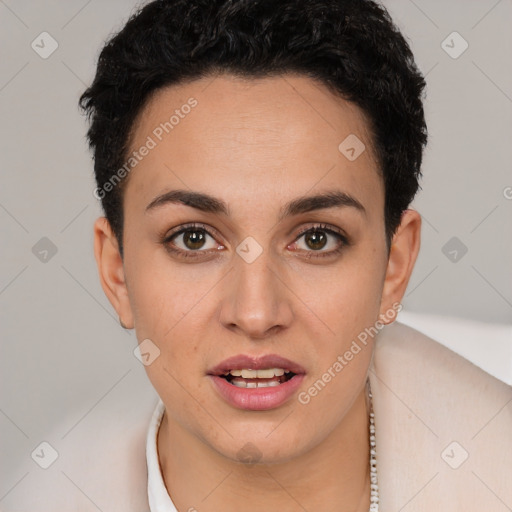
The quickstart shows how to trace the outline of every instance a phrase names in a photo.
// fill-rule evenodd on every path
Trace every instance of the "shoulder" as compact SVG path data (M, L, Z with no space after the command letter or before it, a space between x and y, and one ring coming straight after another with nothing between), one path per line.
M488 401L497 403L501 400L510 400L512 396L512 387L491 375L449 348L419 331L407 325L397 321L384 327L377 337L375 345L374 363L381 366L383 371L392 372L396 380L400 379L409 383L421 381L423 389L428 388L429 398L455 396L459 398L468 397L473 401L481 397Z
M463 357L410 326L396 321L382 329L376 338L370 376L374 400L379 466L383 473L383 507L404 507L407 501L418 492L411 510L455 510L464 505L466 511L474 511L507 505L511 506L512 486L509 476L512 453L512 387L489 374Z
M148 511L147 489L146 442L149 425L159 399L155 391L141 376L126 382L124 389L115 389L91 407L82 403L74 411L68 411L43 440L30 440L27 449L28 454L43 441L47 443L38 450L38 459L26 455L12 471L23 478L1 503L11 510L36 510L40 512L52 512L56 510L71 510L78 512L93 510L108 510L113 512ZM40 467L36 461L56 456L55 461L47 468Z

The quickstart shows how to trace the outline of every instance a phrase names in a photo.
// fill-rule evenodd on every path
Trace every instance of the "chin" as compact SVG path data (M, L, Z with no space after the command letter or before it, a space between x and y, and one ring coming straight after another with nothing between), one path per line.
M285 463L299 456L307 450L304 438L298 435L296 437L301 438L301 442L292 442L295 436L291 436L289 429L284 429L282 424L272 434L272 428L263 433L260 431L251 436L246 429L243 435L238 436L234 433L233 438L229 437L226 438L227 444L220 446L211 445L218 453L234 462L238 462L251 468L263 465L272 465ZM276 431L282 428L283 430L279 435Z

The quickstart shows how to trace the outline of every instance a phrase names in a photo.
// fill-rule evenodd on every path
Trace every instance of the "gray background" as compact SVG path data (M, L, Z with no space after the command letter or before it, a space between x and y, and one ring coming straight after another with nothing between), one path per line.
M152 392L141 364L134 358L135 335L120 328L116 317L99 284L93 253L92 224L101 211L93 194L92 159L85 142L86 120L78 114L77 102L80 94L92 80L101 43L124 24L136 3L131 1L59 0L41 2L0 0L0 129L1 159L0 218L2 261L0 270L1 388L0 407L1 449L0 504L12 492L22 492L31 475L8 470L12 460L27 457L56 425L62 424L62 435L75 426L101 402L106 405L113 392L128 393L137 388ZM383 2L410 42L418 64L428 80L426 111L430 140L423 166L422 190L413 205L423 215L422 248L403 303L406 310L455 316L512 325L512 73L510 69L512 5L511 0L391 1ZM456 59L449 56L440 44L455 30L470 44L467 50ZM30 46L46 30L60 45L51 56L43 60ZM32 249L45 236L58 250L41 262ZM456 39L452 52L461 48ZM452 260L455 249L459 260Z

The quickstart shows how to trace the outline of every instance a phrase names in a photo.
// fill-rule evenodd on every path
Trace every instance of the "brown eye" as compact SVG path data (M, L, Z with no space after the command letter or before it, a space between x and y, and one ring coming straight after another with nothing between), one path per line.
M200 226L191 225L185 226L165 237L162 242L169 251L184 257L195 257L203 256L211 250L218 250L224 246L217 243L215 239L206 228Z
M183 244L188 248L192 250L197 250L203 247L205 241L205 237L204 230L199 230L195 229L193 230L189 229L183 233Z
M304 229L296 239L293 244L294 248L306 253L308 258L315 257L325 257L334 256L341 252L346 246L350 245L346 236L323 224Z
M324 232L318 231L310 231L304 235L305 237L305 241L309 248L315 250L319 250L323 248L327 243L327 238Z

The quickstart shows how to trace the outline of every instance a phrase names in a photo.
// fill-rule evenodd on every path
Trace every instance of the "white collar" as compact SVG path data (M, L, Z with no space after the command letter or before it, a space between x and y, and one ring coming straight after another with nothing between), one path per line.
M169 495L164 482L159 462L157 447L157 436L165 408L164 404L160 398L153 413L148 430L146 445L146 457L148 473L148 483L147 488L150 512L178 512Z

